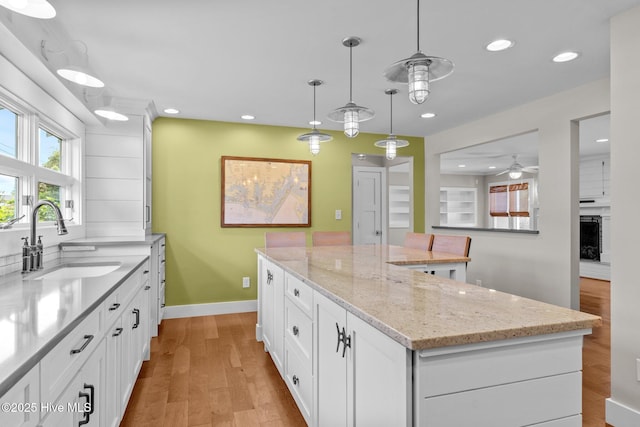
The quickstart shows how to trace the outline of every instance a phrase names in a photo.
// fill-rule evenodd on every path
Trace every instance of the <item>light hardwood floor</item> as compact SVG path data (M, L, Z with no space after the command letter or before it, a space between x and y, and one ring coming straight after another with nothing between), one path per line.
M235 314L164 320L159 335L151 342L151 360L144 363L122 423L121 427L162 426L172 427L189 426L266 426L305 426L304 421L285 385L262 344L255 340L256 313ZM603 316L603 326L595 329L593 334L585 338L583 354L583 427L604 427L604 399L610 395L610 311L609 282L581 278L581 310Z

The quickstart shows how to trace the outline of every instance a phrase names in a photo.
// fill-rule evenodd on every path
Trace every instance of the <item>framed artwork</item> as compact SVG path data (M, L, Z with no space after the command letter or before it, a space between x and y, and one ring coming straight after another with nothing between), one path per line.
M241 157L221 156L221 227L311 227L311 161Z

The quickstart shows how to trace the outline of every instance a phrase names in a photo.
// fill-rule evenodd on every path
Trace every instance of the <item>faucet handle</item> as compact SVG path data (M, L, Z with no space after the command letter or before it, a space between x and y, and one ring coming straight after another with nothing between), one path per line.
M26 237L23 237L20 239L24 241L24 246L28 246L29 245L28 240L30 238Z

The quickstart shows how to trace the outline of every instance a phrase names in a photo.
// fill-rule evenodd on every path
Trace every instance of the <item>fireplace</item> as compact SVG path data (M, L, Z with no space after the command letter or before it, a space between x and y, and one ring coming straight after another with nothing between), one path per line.
M580 215L580 259L600 262L600 255L602 251L602 217L598 215Z

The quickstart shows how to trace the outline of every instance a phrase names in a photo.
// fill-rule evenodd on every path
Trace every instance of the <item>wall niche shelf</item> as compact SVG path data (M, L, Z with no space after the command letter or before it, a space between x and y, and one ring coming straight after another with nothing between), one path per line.
M477 225L477 189L464 187L441 187L440 192L440 226L473 227Z

